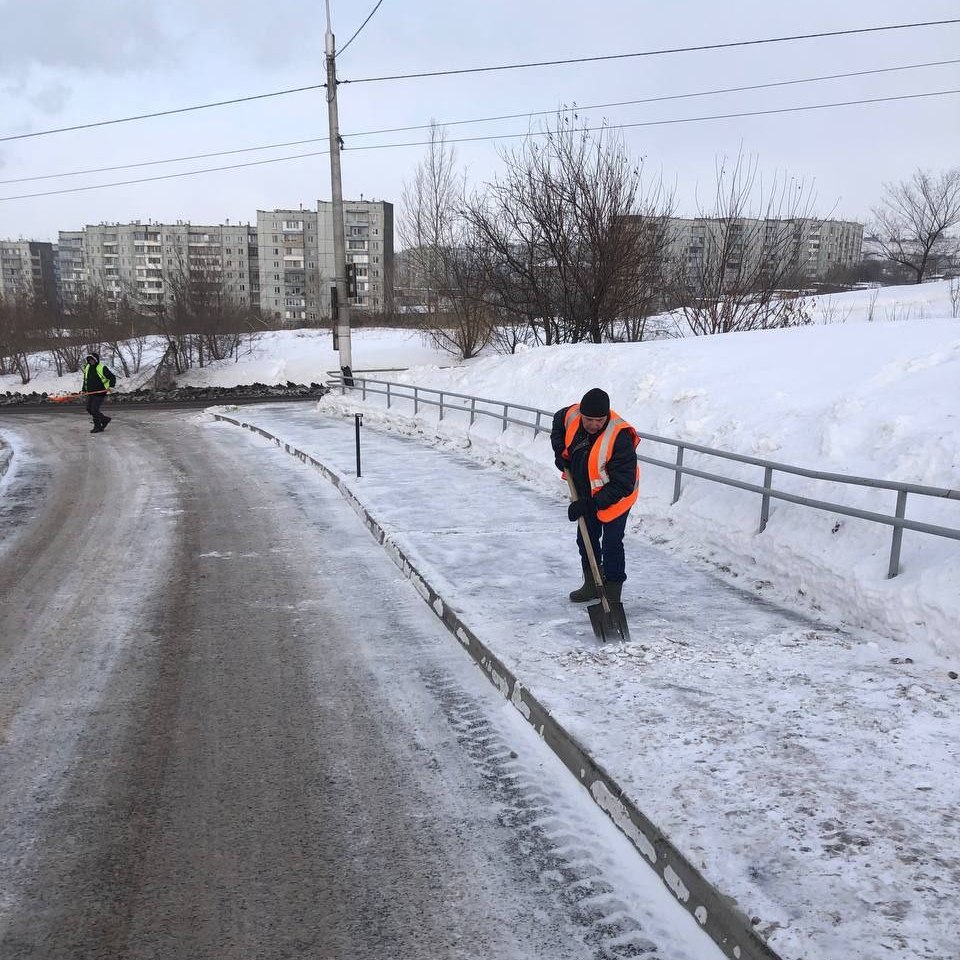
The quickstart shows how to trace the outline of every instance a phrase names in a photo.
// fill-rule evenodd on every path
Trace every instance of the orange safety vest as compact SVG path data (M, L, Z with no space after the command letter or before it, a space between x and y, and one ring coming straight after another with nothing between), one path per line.
M610 480L605 467L616 439L621 430L628 430L632 436L635 449L639 445L640 439L633 428L615 412L611 410L608 421L599 438L594 441L588 459L588 474L592 496ZM638 499L639 489L640 469L638 463L635 483L633 491L607 508L598 511L597 516L601 522L608 522L620 516L629 510ZM564 454L569 454L569 449L582 422L579 404L574 404L568 410L565 417L565 445Z

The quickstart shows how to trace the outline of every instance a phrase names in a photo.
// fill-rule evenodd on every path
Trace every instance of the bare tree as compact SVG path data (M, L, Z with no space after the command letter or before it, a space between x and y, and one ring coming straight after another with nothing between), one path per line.
M27 287L22 287L0 298L0 373L16 373L24 385L31 381L33 370L32 365L35 354L41 351L45 343L48 305L43 297Z
M537 343L600 341L614 337L634 339L643 334L637 320L654 301L656 260L662 260L664 229L671 205L659 187L646 191L639 166L629 156L620 137L605 130L595 135L579 124L575 111L561 111L552 125L527 137L519 148L502 154L507 172L469 202L466 214L488 258L488 297L495 308L498 323L526 324Z
M813 203L810 191L802 183L777 175L765 185L756 161L740 155L733 161L725 159L717 163L713 202L709 208L698 207L699 218L679 225L680 234L674 244L671 292L689 332L698 335L734 332L796 325L810 322L802 300L797 295L806 280L805 232L818 227L811 215Z
M475 356L490 340L492 326L490 309L483 300L483 263L477 252L477 245L461 212L463 200L463 177L457 173L455 151L446 142L446 133L433 123L426 158L419 164L412 181L404 185L399 231L410 282L421 291L427 311L426 317L429 336L438 347L466 359Z
M883 201L872 211L877 221L875 232L884 255L892 261L909 269L917 283L921 283L928 270L940 261L955 257L960 246L960 239L948 232L960 223L960 167L936 174L918 169L908 181L885 184Z
M951 307L952 317L956 318L960 318L960 278L954 278L950 281L949 292Z
M210 362L239 356L245 334L250 336L262 328L254 309L233 299L226 288L217 247L209 250L191 250L188 261L180 251L177 255L177 266L167 276L168 289L166 298L155 305L154 325L167 342L164 363L171 365L178 375L196 364L202 367Z

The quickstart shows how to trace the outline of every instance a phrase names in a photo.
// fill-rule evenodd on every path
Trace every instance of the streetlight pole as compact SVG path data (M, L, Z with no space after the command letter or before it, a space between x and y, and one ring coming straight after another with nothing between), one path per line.
M340 367L345 377L352 377L352 364L350 330L350 310L347 290L346 255L341 174L335 53L335 39L331 27L330 0L325 0L327 27L325 40L326 58L326 91L328 110L330 153L331 187L334 249L335 279L337 294L337 311L334 320L337 329Z

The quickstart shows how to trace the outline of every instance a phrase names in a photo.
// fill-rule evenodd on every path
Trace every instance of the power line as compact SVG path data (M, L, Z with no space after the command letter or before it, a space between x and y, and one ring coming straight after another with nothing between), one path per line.
M917 69L960 63L960 59L947 60L812 77L716 89L711 90L589 105L573 104L565 110L580 111L663 102L795 85ZM438 122L438 126L451 126L550 115L558 111L554 109L545 111L530 111L523 113L471 119ZM424 129L428 129L434 124L424 124L401 127L387 128L371 131L343 134L344 138L367 136Z
M5 180L0 180L1 185L78 176L158 165L191 161L258 151L297 146L326 141L327 136L307 139L222 151L149 161L138 162L52 174Z
M356 38L377 11L384 0L378 0L378 1L374 8L350 39L337 52L338 54L342 54Z
M630 53L502 65L384 76L338 81L342 83L365 83L469 74L540 67L578 64L716 50L804 40L874 33L960 23L960 19L919 22L787 36L672 48L666 48Z
M644 51L634 53L462 69L337 81L341 83L359 83L508 70L544 66L562 65L705 51L792 41L881 32L960 23L960 19L950 19L798 35ZM248 102L325 88L326 84L315 84L267 93L114 119L98 121L23 134L0 136L1 143L130 122Z
M582 112L605 108L637 105L764 89L918 69L960 63L960 59L939 61L796 79L623 101L586 105L571 105L569 111ZM325 141L326 136L307 139L156 160L4 180L0 180L0 185L31 182L175 163L275 149L298 146ZM438 122L439 126L446 127L550 115L558 111L557 109L496 116ZM344 137L363 137L432 128L433 124L420 124L344 134Z
M693 117L642 121L618 124L603 124L599 126L582 128L582 132L591 132L671 125L819 110L842 107L883 103L938 97L960 94L960 89L954 89L913 94L790 107ZM5 197L0 197L0 202L72 193L165 180L326 155L329 150L309 153L158 176L131 180ZM547 132L525 131L527 132L458 138L447 140L450 144L514 139L532 136L546 136ZM355 151L387 149L430 145L428 140L423 141L381 144L375 144L351 148Z
M8 197L0 197L1 201L40 197L72 193L82 192L119 186L132 185L178 178L255 166L327 155L329 150L310 153L221 166L177 173L102 184L90 185Z
M196 105L108 120L98 121L23 134L2 136L0 142L6 142L33 138L55 134L124 123L202 110L229 105L277 97L302 92L326 88L324 84L316 84L266 93Z

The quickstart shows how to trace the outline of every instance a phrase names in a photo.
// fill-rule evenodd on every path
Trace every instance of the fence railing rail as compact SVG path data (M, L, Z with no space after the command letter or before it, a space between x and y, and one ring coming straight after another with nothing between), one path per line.
M673 462L638 453L638 461L675 473L672 504L678 501L682 492L682 477L688 476L718 483L761 495L761 503L758 533L768 526L771 500L780 500L819 510L885 525L892 528L888 579L899 574L903 531L907 530L960 541L960 529L908 519L906 515L908 495L960 501L960 490L899 481L870 478L821 471L722 450L638 430L641 439L677 448ZM330 374L330 383L345 393L348 389L359 392L364 401L369 393L384 396L388 410L398 401L411 402L413 414L418 414L421 407L438 407L440 421L449 413L468 414L470 427L481 417L500 421L504 433L511 425L533 430L533 436L551 431L553 412L520 404L399 382L373 379L355 374L349 380L336 372ZM897 495L893 514L887 514L791 493L773 487L773 477L777 473L874 489L895 491ZM764 471L762 484L694 468L684 464L685 451L759 467Z

